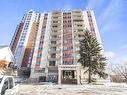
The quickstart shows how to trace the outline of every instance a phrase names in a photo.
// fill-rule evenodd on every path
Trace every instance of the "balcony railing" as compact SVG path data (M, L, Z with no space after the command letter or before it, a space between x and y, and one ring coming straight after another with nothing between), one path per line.
M50 47L56 47L62 45L59 43L55 43L57 44L49 44Z
M52 16L51 19L55 21L61 21L61 18L63 17L57 16Z
M60 30L59 32L50 32L51 37L52 36L56 35L60 35L61 34Z
M78 22L82 22L83 20L83 18L81 17L75 17L74 15L73 20L74 21L78 20L76 21Z
M61 30L61 27L60 26L56 27L53 27L52 25L51 29L54 30Z
M53 58L50 56L48 56L48 60L51 61L57 61L61 59L61 58L62 57L58 56L54 58Z
M61 26L61 21L57 21L59 22L51 22L52 27L54 25Z
M62 52L60 51L62 50L49 50L50 55L52 53L57 53L57 54Z
M52 14L59 14L63 13L59 10L56 10L52 11Z
M83 31L84 27L85 26L77 26L73 27L74 30L78 30L82 29Z
M82 32L77 32L79 31L73 33L76 34L84 35L84 34L83 30ZM77 30L77 28L74 29Z
M82 16L82 11L78 10L80 11L72 11L72 15L81 16Z

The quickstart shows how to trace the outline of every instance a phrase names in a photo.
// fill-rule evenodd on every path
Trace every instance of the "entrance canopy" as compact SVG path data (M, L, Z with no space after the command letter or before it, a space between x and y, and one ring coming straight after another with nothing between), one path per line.
M75 71L77 73L75 74L77 78L76 77L77 81L77 84L80 84L80 65L59 65L58 68L58 84L61 84L61 79L63 75L62 76L62 71Z

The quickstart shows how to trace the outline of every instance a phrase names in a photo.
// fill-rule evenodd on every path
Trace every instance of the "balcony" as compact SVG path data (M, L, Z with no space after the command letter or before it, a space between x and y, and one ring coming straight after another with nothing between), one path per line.
M59 27L54 27L52 26L51 30L53 31L57 30L61 30L61 29L60 25Z
M57 16L53 16L50 18L54 21L61 21L61 18L63 17Z
M62 59L60 58L62 57L58 56L54 58L53 58L50 56L48 56L48 60L51 61L58 61Z
M79 30L84 30L84 25L78 24L77 25L75 24L73 28L75 30L81 31Z
M73 16L73 18L72 18L74 22L83 22L83 18L81 17L77 17Z
M61 37L60 36L56 36L56 37L51 36L50 39L50 41L56 41L61 40Z
M61 35L61 34L60 30L59 32L50 32L51 37L52 36L57 35Z
M53 22L52 20L51 25L53 26L54 25L61 26L61 21L55 21Z
M58 10L54 11L53 10L52 15L56 15L61 14L63 13L60 11L56 11Z
M51 30L54 31L61 31L61 27L51 27Z
M62 40L60 38L51 38L50 41L55 41Z
M59 43L55 43L57 44L49 44L50 47L56 47L62 45Z
M48 64L48 73L58 73L58 66L49 66Z
M79 21L81 22L73 22L74 25L83 25L84 24L83 21Z
M81 35L85 35L84 34L83 30L82 32L74 32L74 34L79 35L77 34ZM75 30L77 30L76 27Z
M54 53L58 54L62 52L61 51L60 49L55 50L51 50L50 48L49 53L49 54Z
M84 38L80 37L76 37L76 38L73 39L75 40L82 40Z
M62 17L62 14L60 13L56 14L52 13L52 17Z
M73 12L72 10L72 15L78 16L82 16L82 11L80 10L74 10Z
M58 53L56 54L61 53L61 50L49 50L49 54L54 53Z

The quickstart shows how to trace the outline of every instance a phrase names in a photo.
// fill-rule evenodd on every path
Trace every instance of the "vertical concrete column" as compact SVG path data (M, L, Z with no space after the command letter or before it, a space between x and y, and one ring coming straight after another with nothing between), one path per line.
M77 78L76 79L77 76L76 71L74 69L74 76L76 80Z
M58 84L61 84L61 69L59 69L58 72Z
M79 68L77 68L76 72L77 70L77 84L80 84L80 79L79 74L80 76Z

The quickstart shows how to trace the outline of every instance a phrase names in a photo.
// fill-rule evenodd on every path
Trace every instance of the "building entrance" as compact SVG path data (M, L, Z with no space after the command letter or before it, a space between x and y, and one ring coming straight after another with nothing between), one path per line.
M39 76L39 82L45 82L46 80L46 76Z
M77 80L76 82L77 78L76 80L76 75L74 70L63 70L62 72L62 76L61 83L64 84L77 84Z
M58 68L58 84L62 84L60 83L65 84L80 84L80 77L79 79L80 73L80 69L79 65L59 65Z

